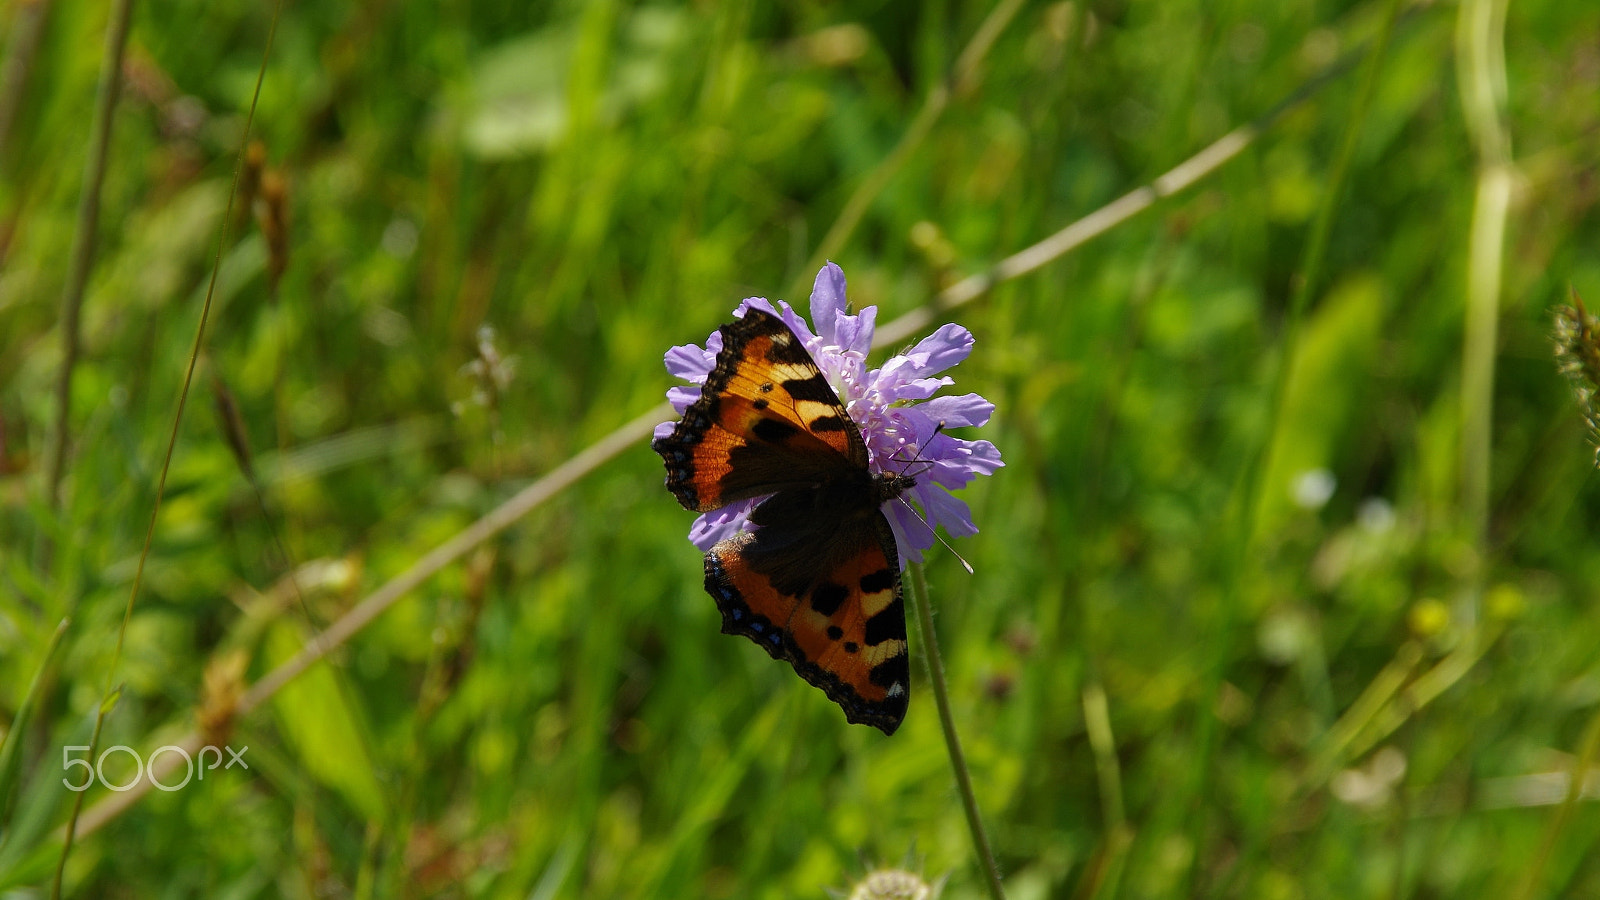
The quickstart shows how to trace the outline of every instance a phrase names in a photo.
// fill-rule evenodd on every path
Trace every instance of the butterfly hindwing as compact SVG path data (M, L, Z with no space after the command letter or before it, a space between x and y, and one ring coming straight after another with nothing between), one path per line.
M902 721L908 704L909 668L903 603L893 536L881 512L874 511L860 523L830 532L796 523L790 528L768 526L721 542L705 557L706 587L718 603L723 619L723 632L747 636L775 658L787 660L805 680L820 688L844 710L848 722L872 725L891 735ZM833 561L825 568L814 565L821 558Z
M652 443L668 465L667 486L684 507L703 513L742 500L801 485L850 469L866 470L868 455L860 434L812 358L781 319L759 309L749 309L743 318L721 328L723 346L697 400L688 409L671 434Z

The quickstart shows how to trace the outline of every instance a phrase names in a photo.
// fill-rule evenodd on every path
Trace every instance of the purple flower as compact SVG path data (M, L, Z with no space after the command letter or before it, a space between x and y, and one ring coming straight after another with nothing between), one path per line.
M1004 465L992 442L963 440L938 429L985 425L995 406L977 394L933 396L953 379L938 374L966 359L974 342L970 331L950 323L877 369L867 369L866 358L871 347L877 309L869 306L854 315L847 313L845 274L831 261L817 274L810 300L816 332L785 302L776 308L765 298L747 298L734 312L741 319L748 308L757 308L779 316L800 340L840 398L868 446L872 471L913 474L917 483L904 494L922 508L926 524L902 503L890 501L882 508L894 532L902 565L921 561L921 551L932 546L936 538L930 526L941 526L954 537L978 533L967 504L948 493ZM722 346L721 334L713 331L703 348L693 344L673 347L664 355L668 372L693 384L670 388L666 396L680 416L696 400ZM764 497L735 503L698 517L688 536L702 551L748 528L747 515ZM655 427L656 438L670 436L677 422L665 422Z

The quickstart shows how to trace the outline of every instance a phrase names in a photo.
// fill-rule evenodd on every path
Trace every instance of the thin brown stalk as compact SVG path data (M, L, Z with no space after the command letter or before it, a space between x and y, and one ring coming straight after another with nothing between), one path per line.
M201 353L229 228L248 141L283 1L279 0L275 6L244 128L244 132L227 205L220 223L216 255L192 345L159 476L142 549L133 578L110 665L107 669L104 697L97 710L88 753L93 757L106 714L116 701L113 684L149 554L186 403ZM84 792L77 792L65 829L62 850L52 884L52 900L60 899L66 863L72 849L81 813ZM116 40L116 55L120 71L121 46L125 37L132 0L118 0L112 28L123 32ZM66 368L64 382L70 379L70 368ZM108 35L108 58L112 40ZM64 424L60 437L65 440ZM74 324L77 310L73 308Z
M115 0L112 5L96 95L94 118L74 234L61 301L60 324L62 347L62 358L56 386L56 419L52 447L46 471L46 493L49 506L53 509L59 507L59 489L69 445L72 379L80 347L80 318L82 301L95 253L101 194L114 121L114 112L121 86L122 63L133 0Z

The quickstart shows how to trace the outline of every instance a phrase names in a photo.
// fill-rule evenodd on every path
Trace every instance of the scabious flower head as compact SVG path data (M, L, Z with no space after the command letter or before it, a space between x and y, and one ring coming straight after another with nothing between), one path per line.
M868 448L872 472L912 475L917 483L904 494L922 508L926 524L902 503L891 501L882 508L894 532L902 565L921 561L921 552L936 541L931 526L942 526L954 537L978 533L967 504L948 493L1004 465L992 442L963 440L941 429L985 425L995 406L977 394L934 396L954 380L940 374L965 359L974 343L970 331L950 323L876 369L867 369L866 358L872 344L877 308L868 306L855 315L847 311L845 274L831 261L817 275L809 302L816 331L784 301L775 306L765 298L747 298L734 312L739 318L751 307L779 316L800 340L842 401ZM671 348L664 357L668 372L693 384L670 388L666 397L681 416L698 397L722 347L720 332L713 332L703 347L691 344ZM701 515L690 529L690 540L703 550L752 526L747 514L765 498L756 498ZM671 434L676 422L664 422L654 429L657 439Z
M880 869L869 873L857 884L849 895L848 900L937 900L942 891L944 879L942 878L931 884L924 881L920 875L909 871L896 869Z

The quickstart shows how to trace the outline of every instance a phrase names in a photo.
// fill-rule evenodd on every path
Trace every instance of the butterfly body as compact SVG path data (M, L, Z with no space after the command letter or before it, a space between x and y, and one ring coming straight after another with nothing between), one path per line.
M714 545L705 557L705 586L721 610L723 632L747 636L774 658L782 659L841 706L850 722L868 724L892 734L903 718L908 700L909 672L898 554L894 535L881 508L915 484L908 475L872 471L867 447L838 397L799 340L777 316L750 308L744 318L721 328L723 346L700 394L670 434L652 443L667 466L667 487L685 508L705 513L742 500L765 497L748 515L753 528Z

